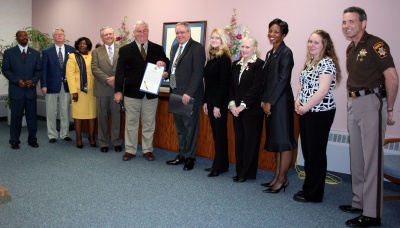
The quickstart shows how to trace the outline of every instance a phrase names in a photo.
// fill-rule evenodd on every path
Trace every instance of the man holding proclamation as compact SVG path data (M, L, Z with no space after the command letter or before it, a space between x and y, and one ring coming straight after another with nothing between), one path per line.
M141 117L142 125L142 147L143 155L147 161L154 161L153 148L153 136L155 128L155 118L158 102L158 95L142 92L140 89L146 68L147 63L152 63L160 67L168 68L169 60L166 56L161 46L148 40L149 32L149 27L146 21L137 21L135 25L134 34L135 38L133 42L120 48L115 81L115 90L114 99L119 104L123 99L126 111L125 126L125 152L122 159L126 162L136 156L138 138L139 120Z

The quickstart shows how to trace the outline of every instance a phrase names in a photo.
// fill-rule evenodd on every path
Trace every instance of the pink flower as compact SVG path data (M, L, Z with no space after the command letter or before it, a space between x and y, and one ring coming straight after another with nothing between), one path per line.
M236 38L238 39L242 39L242 35L241 34L237 34Z
M230 49L234 46L231 44L228 45L229 49Z
M119 35L117 38L116 36L116 41L120 41L121 39L121 37Z

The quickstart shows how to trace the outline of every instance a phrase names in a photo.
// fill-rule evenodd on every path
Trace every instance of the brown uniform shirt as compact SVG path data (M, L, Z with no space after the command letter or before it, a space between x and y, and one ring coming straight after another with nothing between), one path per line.
M385 70L391 67L395 67L393 59L390 53L389 46L381 38L368 34L366 31L356 47L353 41L349 45L346 52L347 54L347 58L346 62L348 74L347 87L350 92L368 89L373 89L384 83L385 79L383 73Z

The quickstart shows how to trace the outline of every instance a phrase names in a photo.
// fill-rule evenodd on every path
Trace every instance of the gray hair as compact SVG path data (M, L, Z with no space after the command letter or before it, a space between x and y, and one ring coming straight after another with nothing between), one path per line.
M146 25L147 29L149 29L149 26L147 22L143 20L138 20L140 21L136 21L134 29L135 27L135 30L137 26L142 25Z
M60 28L56 28L52 31L52 35L53 37L56 31L60 31L64 32L65 35L64 29Z
M189 33L191 31L190 24L186 22L178 22L175 27L176 29L177 27L182 25L185 26L185 27Z
M249 36L248 37L244 37L242 40L242 42L245 41L249 41L254 48L255 46L255 50L254 54L255 53L257 57L261 57L260 56L261 51L258 45L258 41L253 37Z
M114 31L112 27L108 26L103 26L100 30L100 36L102 36L102 32L107 29L111 29L114 34Z

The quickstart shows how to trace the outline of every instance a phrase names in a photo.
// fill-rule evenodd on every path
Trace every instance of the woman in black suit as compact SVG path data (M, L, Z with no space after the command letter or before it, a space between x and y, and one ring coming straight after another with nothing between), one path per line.
M207 177L213 177L217 176L221 173L227 172L229 167L227 129L227 118L228 112L227 108L228 104L228 91L230 78L231 64L231 55L227 46L227 40L224 32L220 29L214 29L211 33L209 45L206 48L207 63L204 69L205 95L203 109L204 113L209 116L215 147L215 156L212 167L204 170L210 172Z
M269 193L278 193L281 189L285 189L289 184L286 176L292 161L292 152L297 146L294 137L294 98L291 86L291 74L294 63L292 51L285 44L283 40L287 35L289 30L287 23L279 19L275 19L269 23L268 39L273 47L267 54L265 66L266 80L265 86L262 97L262 106L266 116L266 141L264 149L270 152L275 152L276 166L276 172L274 178L269 182L261 185L268 187L264 192Z
M257 40L251 37L246 37L242 39L241 50L242 58L232 64L232 80L229 93L229 103L228 108L234 116L233 120L235 132L236 171L237 175L232 179L236 182L243 182L247 179L256 179L256 175L258 166L259 148L261 138L263 118L263 112L260 106L261 99L260 98L265 75L262 69L264 61L258 58L259 52L258 44Z

